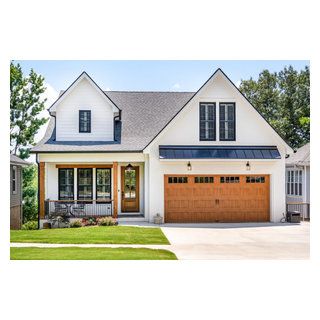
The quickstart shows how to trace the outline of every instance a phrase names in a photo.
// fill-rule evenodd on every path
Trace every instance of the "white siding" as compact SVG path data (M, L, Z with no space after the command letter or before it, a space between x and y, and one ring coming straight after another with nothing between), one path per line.
M158 213L164 216L164 174L270 174L270 206L271 221L279 222L285 212L285 155L287 151L284 143L267 123L237 91L222 74L218 74L214 79L204 87L190 104L186 106L150 146L146 150L149 155L149 177L150 181L149 198L149 222ZM263 160L250 160L251 170L246 170L246 160L232 160L192 161L192 172L187 171L187 161L159 161L159 145L277 145L282 159L269 161ZM216 141L199 141L199 102L216 102ZM236 102L236 141L219 141L219 102Z
M224 76L218 74L214 81L206 86L192 102L181 111L178 115L159 136L157 144L162 145L253 145L276 145L282 142L266 122L245 99L229 82ZM199 141L199 102L216 102L216 141ZM219 102L236 102L236 141L219 141Z
M113 123L114 119L113 106L92 85L86 78L83 78L61 102L56 109L56 141L114 141L114 128ZM79 110L91 110L91 133L79 133Z

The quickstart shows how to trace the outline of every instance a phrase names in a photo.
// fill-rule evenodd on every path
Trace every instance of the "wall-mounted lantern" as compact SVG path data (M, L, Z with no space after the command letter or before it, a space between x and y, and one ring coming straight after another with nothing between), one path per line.
M249 161L247 161L246 166L246 170L249 171L251 170L251 167Z
M190 161L189 161L187 165L187 170L190 171L192 170L192 167Z
M125 168L125 170L130 171L134 170L133 169L133 166L129 163Z

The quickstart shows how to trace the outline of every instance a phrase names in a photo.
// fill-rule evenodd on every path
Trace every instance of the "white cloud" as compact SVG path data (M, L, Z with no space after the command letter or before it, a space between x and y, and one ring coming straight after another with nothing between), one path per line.
M180 89L181 87L182 86L178 83L175 83L172 88L175 89Z
M103 90L105 91L112 91L111 88L107 87L107 88Z
M239 88L241 83L241 80L240 80L235 83L235 84L237 88Z

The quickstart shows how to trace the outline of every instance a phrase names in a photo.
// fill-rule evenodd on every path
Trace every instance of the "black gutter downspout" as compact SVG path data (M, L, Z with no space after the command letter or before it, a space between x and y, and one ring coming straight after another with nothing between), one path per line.
M38 200L37 198L38 206L38 229L40 229L40 191L39 187L40 183L40 168L38 158L38 153L36 153L36 159L38 170L38 178L37 176L38 184L37 196Z
M117 117L120 122L121 120L121 114L122 110L119 110L119 114L115 116L114 117L114 124L113 133L114 139L113 139L115 142L115 121Z

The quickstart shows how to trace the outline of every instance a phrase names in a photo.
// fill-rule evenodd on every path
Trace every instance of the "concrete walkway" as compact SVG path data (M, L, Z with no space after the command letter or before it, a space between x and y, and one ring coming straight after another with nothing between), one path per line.
M11 247L82 247L86 248L93 247L108 247L112 248L125 247L159 249L165 249L174 252L179 259L198 259L202 260L209 259L308 259L310 254L309 237L309 223L301 223L301 225L287 224L259 223L249 223L245 224L165 224L160 227L172 245L157 245L93 244L55 244L33 243L11 243ZM155 226L145 222L135 223L120 223L124 225Z

